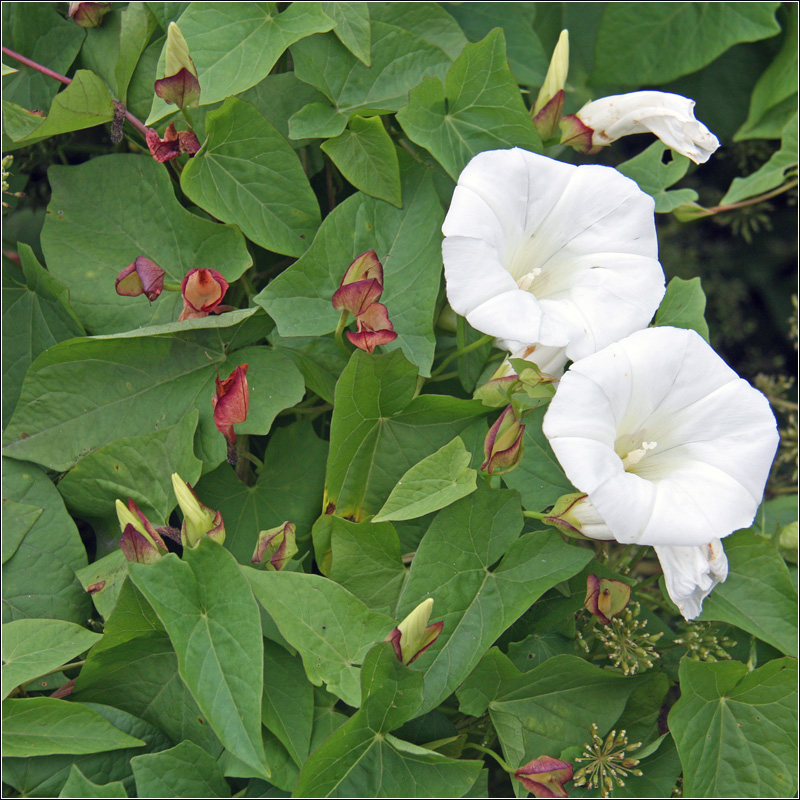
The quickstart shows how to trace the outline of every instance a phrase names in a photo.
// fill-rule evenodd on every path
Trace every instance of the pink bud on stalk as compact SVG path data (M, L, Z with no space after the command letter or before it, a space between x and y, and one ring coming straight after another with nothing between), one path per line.
M248 367L247 363L237 367L226 380L220 381L219 377L216 378L216 392L212 399L212 405L214 409L214 419L216 427L225 437L228 443L228 462L234 465L238 462L235 446L236 438L233 426L246 420L249 408L249 389L246 378Z
M502 475L512 471L521 463L523 452L523 437L525 426L521 424L515 413L512 405L508 405L489 431L484 442L484 449L485 459L480 469L490 475Z
M334 308L341 311L346 310L356 317L366 311L369 306L380 298L383 288L383 269L375 251L371 250L363 253L354 260L347 269L342 278L339 289L333 294L332 303Z
M348 331L346 335L350 342L357 347L371 354L376 346L390 343L398 337L388 316L388 309L381 303L374 302L364 311L356 317L357 331L353 333Z
M568 794L563 785L573 778L573 768L571 764L549 756L543 755L521 767L514 773L514 777L521 782L527 791L539 798L566 798Z
M163 288L165 273L156 263L143 256L138 256L134 262L129 265L118 274L115 285L117 294L124 296L136 296L144 294L151 303L158 298Z
M228 288L228 283L220 273L212 269L195 269L188 271L181 284L181 289L184 305L178 321L206 317L219 306Z
M175 104L181 108L191 108L199 105L200 87L196 68L189 54L188 46L176 23L171 22L168 28L167 40L165 52L165 77L155 81L154 88L157 95L170 104Z
M403 664L408 665L415 660L436 641L442 630L444 625L443 621L428 625L434 602L432 598L428 598L417 606L406 618L387 635L385 641L392 643L397 657Z
M280 571L289 561L297 551L295 531L297 527L292 523L287 521L279 526L259 533L258 542L251 561L255 564L263 564L267 571Z
M87 28L91 28L98 27L102 22L103 17L111 10L111 2L70 2L68 9L68 17L82 27Z

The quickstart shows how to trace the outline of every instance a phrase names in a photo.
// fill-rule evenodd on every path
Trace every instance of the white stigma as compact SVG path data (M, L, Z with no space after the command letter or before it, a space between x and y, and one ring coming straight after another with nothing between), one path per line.
M539 277L542 273L542 268L536 268L522 276L517 282L520 289L524 291L528 291L537 277Z
M637 464L643 459L647 452L655 449L659 443L655 442L642 442L641 448L631 451L622 459L622 463L625 470Z

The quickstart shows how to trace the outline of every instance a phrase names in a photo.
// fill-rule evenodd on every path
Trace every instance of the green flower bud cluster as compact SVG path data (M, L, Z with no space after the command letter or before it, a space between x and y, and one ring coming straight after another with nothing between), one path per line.
M605 739L600 737L597 725L593 723L591 727L592 741L584 746L583 756L575 759L576 763L589 762L574 774L574 785L598 789L601 797L606 798L611 794L615 784L620 787L625 785L624 779L627 775L642 776L642 771L636 768L640 761L628 757L626 753L634 751L641 746L641 742L629 744L625 730L618 731L612 730Z
M646 621L638 619L641 608L639 603L633 602L618 616L614 618L606 625L601 626L597 635L599 639L604 645L615 667L621 668L624 675L628 676L653 667L654 660L660 657L654 646L663 634L653 634L644 632Z
M699 622L686 623L686 629L682 636L674 640L675 644L687 647L687 656L693 660L713 663L722 660L730 660L731 656L725 649L735 647L736 642L725 636L718 635L711 624Z

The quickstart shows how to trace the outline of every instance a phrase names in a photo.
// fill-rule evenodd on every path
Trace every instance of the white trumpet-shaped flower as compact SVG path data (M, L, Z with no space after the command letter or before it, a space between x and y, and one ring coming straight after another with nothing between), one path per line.
M728 572L719 539L752 524L779 440L774 416L765 397L736 375L698 334L690 330L660 327L640 331L571 366L562 379L543 422L543 430L570 482L586 495L602 524L592 530L598 538L613 538L620 542L654 546L660 558L670 596L688 619L698 615L702 600Z
M587 152L594 152L620 138L630 134L652 132L667 146L698 164L705 163L720 146L718 139L694 115L695 101L680 95L655 91L642 91L606 97L588 103L575 114L567 117L561 122L563 134L562 142L572 144Z
M479 330L523 347L535 344L564 349L567 359L580 359L648 324L664 295L664 273L658 261L653 202L635 183L611 168L591 165L576 167L516 148L484 152L472 159L460 176L444 225L443 255L448 298L452 308Z

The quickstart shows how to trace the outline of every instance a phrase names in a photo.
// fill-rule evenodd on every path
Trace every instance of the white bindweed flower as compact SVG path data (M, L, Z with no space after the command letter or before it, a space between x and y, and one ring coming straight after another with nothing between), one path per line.
M718 139L701 123L694 116L695 101L676 94L653 91L642 91L606 97L588 103L575 114L564 118L561 124L563 134L562 143L570 144L585 152L597 152L601 147L629 134L652 132L665 144L673 150L687 157L697 164L705 163L720 145Z
M570 482L584 494L617 542L656 546L671 597L688 619L698 614L702 600L728 572L719 539L753 522L779 439L775 419L764 396L735 374L700 336L691 330L659 327L642 330L571 366L562 378L543 422L543 430Z
M516 148L484 152L472 159L460 176L444 225L443 255L448 299L453 309L478 330L520 345L514 351L533 344L565 349L566 358L578 360L648 324L664 295L664 273L658 261L653 200L633 182L612 168L590 165L576 167Z

